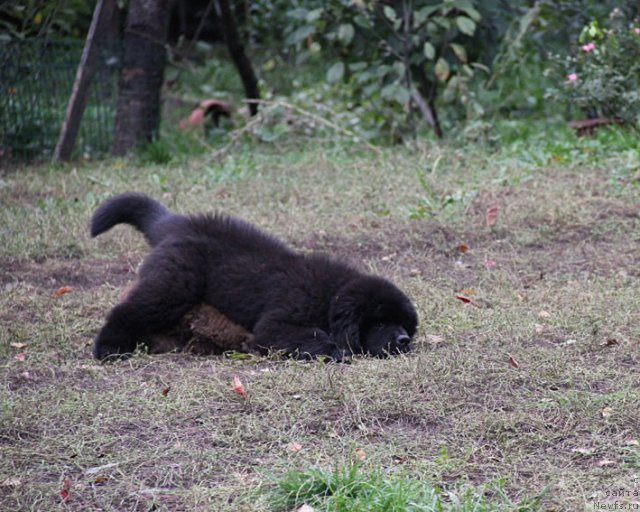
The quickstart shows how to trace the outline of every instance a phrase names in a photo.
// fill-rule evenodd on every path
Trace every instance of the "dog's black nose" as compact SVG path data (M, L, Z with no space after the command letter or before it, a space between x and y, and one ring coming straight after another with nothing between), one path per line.
M411 338L407 335L405 334L401 334L396 338L396 342L399 346L404 347L406 347L411 342Z

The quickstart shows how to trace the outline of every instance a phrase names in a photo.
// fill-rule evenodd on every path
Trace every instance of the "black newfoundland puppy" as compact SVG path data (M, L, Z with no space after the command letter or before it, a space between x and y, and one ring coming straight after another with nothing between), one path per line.
M261 353L277 350L301 358L327 356L339 361L354 354L385 356L409 351L418 323L416 311L408 297L392 283L382 278L364 274L345 264L323 255L297 253L280 241L242 220L221 214L194 216L175 215L151 197L137 193L126 193L107 200L94 213L91 224L91 235L95 237L120 223L131 224L145 236L152 249L140 268L138 282L123 302L113 308L95 340L94 354L99 360L131 353L139 342L177 327L185 315L201 304L210 305L253 335L253 349Z

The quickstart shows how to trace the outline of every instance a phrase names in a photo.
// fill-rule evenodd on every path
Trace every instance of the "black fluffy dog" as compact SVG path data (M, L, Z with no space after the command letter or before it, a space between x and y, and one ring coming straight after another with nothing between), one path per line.
M152 198L139 193L126 193L107 200L93 213L91 235L96 236L123 222L132 225L145 236L152 249L140 269L138 283L123 302L113 308L95 341L94 356L99 359L131 353L144 338L175 328L186 314L202 303L213 306L229 319L252 333L255 349L263 353L273 350L282 350L297 357L329 356L337 360L359 353L381 356L409 351L418 323L416 311L407 296L386 279L364 274L347 265L323 255L304 255L295 252L279 240L241 220L223 215L186 216L173 214Z

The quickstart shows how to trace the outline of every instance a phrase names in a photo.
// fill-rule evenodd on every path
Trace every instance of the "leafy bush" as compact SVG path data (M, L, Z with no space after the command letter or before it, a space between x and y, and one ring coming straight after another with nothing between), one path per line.
M632 125L637 125L640 121L640 24L628 21L621 11L614 9L611 14L607 25L602 25L597 21L593 21L584 27L578 39L579 46L573 55L566 58L555 57L555 65L552 69L561 85L550 90L549 96L576 107L587 117L608 117L619 118Z
M330 3L320 2L290 10L291 27L285 43L297 49L301 58L309 58L315 54L333 60L326 77L327 82L341 85L341 89L349 91L354 106L366 105L364 122L376 132L393 140L402 138L404 132L412 130L411 121L421 117L432 126L438 136L443 136L435 101L441 97L445 102L461 101L465 104L469 82L478 68L487 69L482 65L469 59L467 47L481 18L475 0L447 0L437 3L422 1L392 5L376 2L342 0Z

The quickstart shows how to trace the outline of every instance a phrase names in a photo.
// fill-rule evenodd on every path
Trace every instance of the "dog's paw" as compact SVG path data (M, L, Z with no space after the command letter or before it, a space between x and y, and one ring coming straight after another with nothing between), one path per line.
M104 362L109 362L118 360L125 359L131 356L131 352L123 352L120 347L110 345L96 342L93 348L93 356L97 359Z
M117 340L112 339L112 337L107 336L104 329L99 333L95 340L93 348L93 356L100 361L112 361L125 359L131 356L134 349L134 347L129 348L129 345L121 343Z

